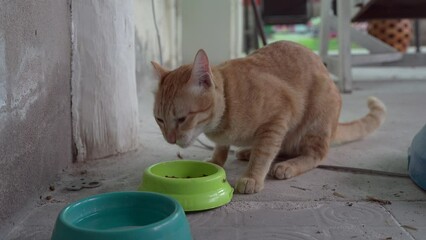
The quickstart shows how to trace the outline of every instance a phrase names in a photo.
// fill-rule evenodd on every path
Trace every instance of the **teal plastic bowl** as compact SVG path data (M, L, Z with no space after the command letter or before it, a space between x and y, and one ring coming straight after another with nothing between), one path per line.
M413 181L415 183L424 190L426 190L426 124L415 136L409 149L408 162L408 167L409 175Z
M89 197L70 204L61 211L56 221L51 240L117 240L115 239L126 240L192 239L188 222L182 208L176 200L161 194L146 192L114 192Z
M155 192L167 195L177 200L186 212L206 210L222 206L230 202L233 196L233 189L227 181L225 170L221 167L215 164L207 162L192 160L175 160L173 161L162 162L152 165L145 169L141 183L138 190L145 191Z

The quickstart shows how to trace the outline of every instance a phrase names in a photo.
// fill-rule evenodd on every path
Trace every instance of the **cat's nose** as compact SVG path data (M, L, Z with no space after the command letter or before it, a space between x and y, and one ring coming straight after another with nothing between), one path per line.
M171 144L175 144L176 142L176 132L172 131L173 132L168 133L166 137L167 142Z

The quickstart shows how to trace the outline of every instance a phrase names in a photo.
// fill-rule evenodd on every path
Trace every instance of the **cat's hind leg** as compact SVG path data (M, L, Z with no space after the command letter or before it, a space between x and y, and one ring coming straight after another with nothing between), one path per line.
M303 138L301 142L301 154L298 156L285 161L274 164L269 174L278 179L288 179L294 177L310 170L318 166L321 161L326 157L329 148L330 136L316 136L308 135Z

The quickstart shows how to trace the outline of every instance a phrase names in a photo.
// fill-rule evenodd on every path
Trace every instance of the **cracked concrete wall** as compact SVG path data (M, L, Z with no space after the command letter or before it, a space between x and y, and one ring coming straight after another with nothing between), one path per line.
M72 162L71 143L70 82L70 56L71 52L70 21L69 5L67 0L21 1L6 1L0 0L0 7L0 230L6 228L11 224L10 217L15 214L28 202L35 202L38 197L37 193L45 191L54 179L57 172Z
M13 225L13 221L22 219L28 208L39 199L37 193L44 192L60 170L73 162L73 146L79 151L74 154L81 159L89 159L98 158L138 148L138 107L136 95L135 66L135 39L143 43L142 51L137 52L139 60L143 59L143 64L139 65L138 72L146 79L151 79L152 71L149 61L158 58L158 49L152 17L151 0L136 0L141 4L133 5L133 1L119 2L112 0L74 0L8 1L0 0L0 235ZM160 31L163 36L163 56L168 66L175 67L179 61L179 28L177 18L176 0L156 1ZM136 28L142 35L135 34L134 17L135 10L142 21ZM148 18L140 15L151 14Z

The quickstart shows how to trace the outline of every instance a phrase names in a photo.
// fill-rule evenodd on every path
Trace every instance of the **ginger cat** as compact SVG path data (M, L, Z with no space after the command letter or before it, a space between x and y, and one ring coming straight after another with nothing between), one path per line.
M208 58L204 50L199 50L192 65L184 65L172 71L167 70L155 62L151 62L159 76L159 86L155 96L154 115L166 141L184 148L190 145L202 132L216 144L211 162L223 166L227 158L230 145L245 148L237 154L237 158L249 160L247 169L237 182L235 188L239 193L257 193L264 187L264 180L268 172L277 179L288 179L315 168L326 156L331 143L341 143L360 139L377 129L384 122L386 111L384 104L374 96L368 99L369 113L361 119L347 123L338 123L341 106L341 97L320 57L304 47L292 42L282 41L266 46L243 58L227 61L217 66L210 66ZM289 160L276 163L271 167L274 159L279 155L290 156Z

